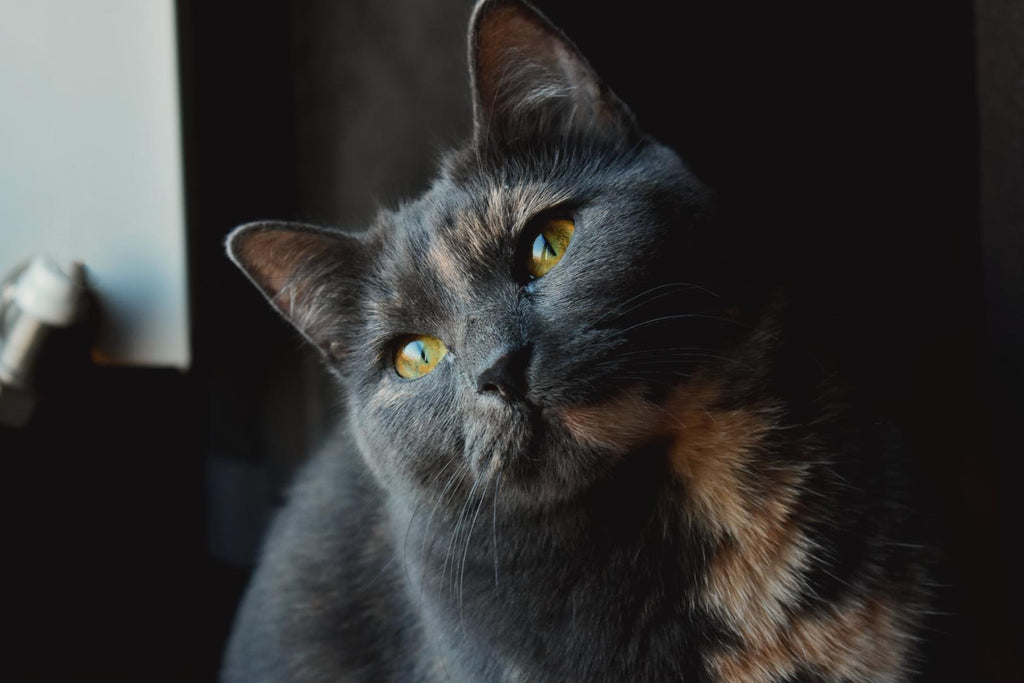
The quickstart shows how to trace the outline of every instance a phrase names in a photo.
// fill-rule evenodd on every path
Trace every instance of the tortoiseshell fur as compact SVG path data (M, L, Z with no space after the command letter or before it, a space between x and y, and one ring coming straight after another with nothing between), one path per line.
M648 137L565 37L527 4L512 0L485 0L477 5L469 36L476 112L473 140L447 157L426 195L380 217L365 235L274 222L244 226L230 238L229 253L278 309L320 350L346 397L348 416L338 438L305 468L277 519L235 626L223 673L224 681L900 681L910 678L920 617L927 603L922 555L901 500L898 441L802 333L808 317L796 301L742 273L719 230L728 215L672 151ZM554 212L573 216L577 230L562 262L538 280L516 276L525 232L536 218ZM431 374L412 382L396 376L391 363L395 340L410 332L442 338L450 352ZM513 401L479 389L480 374L510 353L527 393Z

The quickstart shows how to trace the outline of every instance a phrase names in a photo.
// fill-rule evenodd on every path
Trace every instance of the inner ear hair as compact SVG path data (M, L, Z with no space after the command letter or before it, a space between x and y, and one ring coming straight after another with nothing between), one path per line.
M229 256L281 314L324 353L336 358L344 356L343 345L338 341L336 331L344 315L343 304L349 297L361 263L362 244L358 236L303 224L268 222L241 225L229 235L226 246Z

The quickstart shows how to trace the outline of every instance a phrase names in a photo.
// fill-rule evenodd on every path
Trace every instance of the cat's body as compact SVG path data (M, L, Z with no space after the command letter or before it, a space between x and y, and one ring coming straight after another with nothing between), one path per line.
M230 252L276 307L319 347L346 391L350 448L333 443L306 468L276 522L237 623L226 662L224 680L568 681L685 681L904 680L911 670L912 644L925 598L920 557L902 507L894 440L833 373L822 368L810 336L801 335L800 306L756 285L727 253L710 193L670 151L645 136L566 39L528 6L495 0L478 5L470 38L477 115L473 142L445 159L440 176L422 199L382 216L365 237L279 223L247 226L233 236ZM412 341L445 350L410 377L404 376L402 349ZM554 265L530 275L540 242L558 253ZM566 224L573 226L564 244L552 245Z
M899 529L902 510L891 509L894 483L876 468L889 454L876 443L816 443L813 452L833 448L877 454L875 461L850 465L872 470L868 509L844 506L841 496L827 513L839 517L816 531L812 523L825 511L792 510L800 520L775 524L770 507L779 500L744 501L726 472L715 472L707 505L735 505L748 511L745 527L750 540L715 543L705 524L716 524L687 503L663 443L635 454L610 481L553 511L494 516L494 488L470 500L466 486L445 489L443 500L391 498L340 438L304 469L274 527L242 613L228 662L234 680L467 680L725 680L898 680L909 655L922 598L918 569L902 550L884 547ZM696 403L679 416L707 457L733 457L765 438L764 414L731 411L703 413ZM880 563L871 575L863 576L861 539ZM829 425L836 438L865 425ZM828 551L836 543L846 546L830 561ZM801 438L813 444L813 430L802 430ZM813 491L798 496L813 508ZM840 487L841 470L826 485ZM769 463L773 454L764 452L757 461ZM775 493L784 497L794 491L781 487Z

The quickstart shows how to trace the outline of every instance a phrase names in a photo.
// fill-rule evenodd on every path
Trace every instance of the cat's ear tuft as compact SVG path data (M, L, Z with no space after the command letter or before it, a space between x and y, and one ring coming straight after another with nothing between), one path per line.
M275 308L324 353L338 359L347 345L344 341L347 319L352 313L364 248L363 240L358 236L312 226L290 223L258 222L237 227L228 237L226 244L228 255L260 290Z
M597 133L606 136L632 136L638 132L631 112L607 87L571 41L535 8L519 0L481 0L476 6L471 20L469 36L469 59L474 100L474 138L478 144L494 138L513 140L523 135L538 132L547 135L557 132Z

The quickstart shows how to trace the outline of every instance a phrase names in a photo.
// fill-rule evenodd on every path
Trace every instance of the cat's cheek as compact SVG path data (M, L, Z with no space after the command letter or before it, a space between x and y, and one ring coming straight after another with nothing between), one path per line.
M586 447L594 447L624 453L642 445L658 435L664 417L660 407L646 399L644 388L637 386L629 388L607 400L563 408L554 411L555 417L576 442Z
M443 359L434 372L417 380L407 380L396 376L385 375L366 399L350 407L351 428L360 435L359 445L374 470L387 477L406 475L418 476L421 470L435 467L451 449L453 441L450 392L445 389Z

